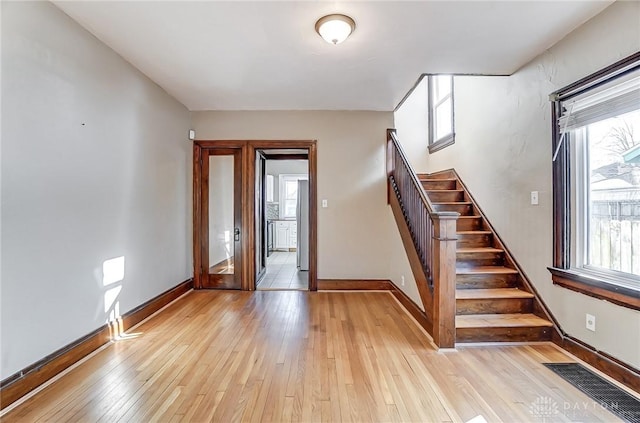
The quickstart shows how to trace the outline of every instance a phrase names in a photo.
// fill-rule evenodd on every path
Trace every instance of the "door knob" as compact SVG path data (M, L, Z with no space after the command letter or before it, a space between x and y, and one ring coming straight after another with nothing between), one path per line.
M240 239L240 230L239 228L235 228L234 231L234 239L235 241L239 241Z

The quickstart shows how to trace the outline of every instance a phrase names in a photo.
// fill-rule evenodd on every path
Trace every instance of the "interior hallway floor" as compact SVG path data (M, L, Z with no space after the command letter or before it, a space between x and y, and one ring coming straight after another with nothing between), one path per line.
M191 291L3 416L3 423L44 421L115 422L232 422L239 421L292 422L390 421L399 422L466 422L479 415L489 422L615 422L621 420L545 367L543 362L573 362L573 358L551 343L520 345L460 347L456 350L437 351L422 330L389 292L217 291Z
M267 259L266 273L264 277L258 284L256 290L308 290L308 271L298 271L296 261L296 252L274 251Z

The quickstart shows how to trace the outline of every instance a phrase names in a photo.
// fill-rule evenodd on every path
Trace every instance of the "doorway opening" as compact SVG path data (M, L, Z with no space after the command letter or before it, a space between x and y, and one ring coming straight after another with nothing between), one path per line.
M265 149L256 151L256 184L260 195L256 196L256 258L256 290L309 290L309 208L309 163L307 149Z
M300 289L317 290L317 153L315 140L292 141L195 140L194 144L193 209L194 289L239 289L244 290L267 289ZM268 167L287 162L296 162L303 170L294 170L283 173L267 172ZM269 201L267 201L267 185L269 189Z

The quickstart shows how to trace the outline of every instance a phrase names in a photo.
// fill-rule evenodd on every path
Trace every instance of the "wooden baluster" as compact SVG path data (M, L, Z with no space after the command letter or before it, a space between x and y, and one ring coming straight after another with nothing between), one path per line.
M451 212L432 213L434 226L433 239L433 265L432 269L434 282L433 339L437 346L441 348L455 348L455 319L456 309L455 300L456 278L456 223L459 213Z
M387 166L393 167L389 174L393 176L398 193L389 193L389 195L398 195L403 209L402 211L420 264L426 276L433 281L433 291L429 293L421 292L425 306L429 303L433 320L433 339L440 348L451 348L455 346L455 334L456 240L456 222L459 215L454 212L434 212L428 199L425 195L421 185L406 160L401 148L395 139L393 133L388 132L388 155L393 159L387 162Z

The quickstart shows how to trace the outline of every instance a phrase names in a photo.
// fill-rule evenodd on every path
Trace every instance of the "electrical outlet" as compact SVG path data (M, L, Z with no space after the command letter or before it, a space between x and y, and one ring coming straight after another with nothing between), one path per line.
M531 191L531 204L534 205L538 205L539 203L539 195L538 191Z
M404 276L401 276L401 285L404 286L405 286L405 280Z
M586 329L587 329L594 332L596 331L596 318L595 316L590 314L586 314Z

